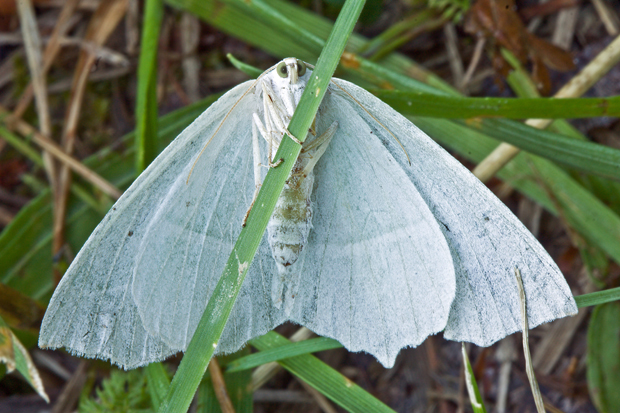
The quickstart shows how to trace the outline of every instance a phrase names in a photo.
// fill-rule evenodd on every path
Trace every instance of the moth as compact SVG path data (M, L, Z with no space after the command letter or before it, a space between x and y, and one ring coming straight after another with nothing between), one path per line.
M530 327L577 313L576 303L560 270L541 245L501 201L455 159L403 116L363 89L344 80L333 78L297 161L280 198L217 347L216 354L235 352L251 339L289 320L342 343L348 350L368 352L389 368L402 347L419 345L427 336L443 332L444 338L487 346L521 328L520 300L514 273L518 267L524 283ZM133 183L99 224L72 263L52 297L41 327L39 346L50 348L65 347L75 355L104 359L128 369L164 359L186 349L242 227L244 220L269 167L278 166L274 155L313 70L300 60L289 57L262 74L257 80L242 83L224 95L182 132Z

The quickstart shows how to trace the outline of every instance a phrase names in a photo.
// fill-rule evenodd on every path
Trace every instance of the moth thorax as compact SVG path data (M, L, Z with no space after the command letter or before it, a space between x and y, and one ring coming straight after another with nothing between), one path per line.
M280 274L284 272L286 268L294 264L297 260L307 242L309 232L312 226L312 206L310 201L314 178L312 171L306 177L297 175L296 168L294 168L278 200L272 216L267 226L268 234L268 240Z

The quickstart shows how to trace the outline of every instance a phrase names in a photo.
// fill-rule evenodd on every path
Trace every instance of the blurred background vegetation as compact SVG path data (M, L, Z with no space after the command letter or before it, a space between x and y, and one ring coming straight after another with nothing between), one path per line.
M263 70L289 55L314 64L344 2L338 0L262 1L214 0L0 0L0 303L0 411L22 412L55 411L155 411L158 390L174 372L178 357L154 368L123 372L103 362L77 359L61 351L43 351L36 348L38 328L53 289L77 252L114 201L151 159L222 93L248 78L226 55ZM548 412L619 412L620 402L620 304L617 300L620 272L620 130L618 97L620 88L620 3L606 0L368 0L335 74L369 89L405 115L473 170L505 202L538 238L560 266L576 296L601 291L580 300L580 314L530 331L534 367ZM235 411L344 411L452 412L472 410L465 388L460 344L430 336L419 348L402 350L394 368L386 370L370 355L349 353L330 340L316 338L294 351L301 355L281 361L282 370L257 359L236 360L279 343L279 335L267 336L236 354L218 360ZM518 337L510 336L489 348L467 347L483 404L490 410L501 412L534 411ZM221 379L206 374L191 409L202 412L223 411L212 383ZM503 141L500 163L482 161ZM285 324L277 332L289 337L298 328ZM572 89L562 88L578 75L580 84ZM557 94L564 99L539 99ZM553 119L550 125L534 119Z

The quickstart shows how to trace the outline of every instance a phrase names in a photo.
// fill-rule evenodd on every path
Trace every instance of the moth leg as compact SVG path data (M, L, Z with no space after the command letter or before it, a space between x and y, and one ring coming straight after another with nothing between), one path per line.
M274 167L278 166L280 162L272 163L272 154L274 138L274 133L271 125L271 121L269 117L265 115L265 119L267 126L263 125L263 123L257 113L253 113L253 126L257 127L260 134L265 140L269 144L268 151L268 163L270 167ZM265 112L269 111L267 105L264 98L264 104Z
M294 111L294 106L290 107L291 114L289 116L283 106L287 107L292 105L292 95L288 96L285 91L284 95L290 100L290 105L288 105L285 101L284 104L267 83L263 82L262 81L265 110L265 118L267 119L269 113L269 117L273 120L278 131L283 134L287 134L296 144L302 145L302 142L289 132L285 123L288 123ZM281 138L279 143L281 143Z
M268 163L270 167L274 168L280 165L284 161L281 159L273 163L274 141L275 143L275 148L279 147L282 138L277 136L278 133L282 134L279 127L277 131L275 131L272 122L277 122L276 127L283 124L282 122L281 115L283 117L281 103L274 94L272 97L273 91L269 85L263 82L263 101L266 126L267 124L266 130L269 136L265 138L268 142Z
M296 187L299 187L305 178L313 169L326 150L337 130L339 125L337 121L334 121L324 133L310 142L304 142L301 156L305 158L302 168L291 174L287 183Z
M313 150L315 152L308 154L310 155L310 159L301 172L303 175L307 175L314 167L326 150L331 140L334 136L337 130L339 125L337 121L334 121L326 131L315 139L308 143L303 144L302 151L306 153Z
M292 115L292 111L289 116L288 104L281 99L273 90L269 84L263 81L261 83L263 91L263 96L268 98L270 104L271 114L273 115L277 114L282 122L289 121ZM292 105L292 101L288 103ZM293 112L295 107L292 107Z
M260 127L256 121L258 117L254 113L255 118L253 123L252 121L252 139L253 149L254 171L255 190L253 196L250 206L245 214L241 225L245 228L249 214L252 209L257 197L259 191L262 185L261 178L261 173L260 150L258 134L258 130ZM257 120L260 122L260 119ZM262 123L259 124L262 126Z
M290 89L284 89L282 94L282 100L286 109L287 109L287 113L286 114L289 121L292 117L294 113L296 106L294 103L294 100L292 92Z
M272 114L271 118L275 123L277 128L280 133L288 135L296 144L302 145L302 142L292 135L278 114L279 113L275 113L275 106L271 106L270 109ZM267 105L270 105L271 101L267 100ZM281 144L281 138L280 141Z

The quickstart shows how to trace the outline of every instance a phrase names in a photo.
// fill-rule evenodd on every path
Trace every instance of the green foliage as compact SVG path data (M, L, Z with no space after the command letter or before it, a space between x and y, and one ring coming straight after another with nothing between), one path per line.
M110 412L127 413L147 413L154 412L152 406L147 384L147 376L144 369L138 369L130 371L113 370L108 378L102 381L101 388L97 389L95 397L84 397L80 400L79 409L79 413L106 413Z
M337 371L310 354L306 354L277 361L281 366L317 390L347 411L363 413L367 412L384 413L393 413L393 410L367 392ZM261 351L276 349L280 347L290 345L290 341L284 337L272 331L262 336L252 340L252 345Z
M443 14L446 19L452 19L456 23L460 22L463 18L464 14L468 11L471 5L470 0L428 0L429 7L443 10Z
M600 413L620 412L620 406L620 358L620 302L612 302L597 306L593 311L588 330L588 361L587 376L589 392Z
M476 381L473 370L467 352L466 348L464 343L461 343L463 361L465 369L464 370L466 385L472 409L474 413L486 413L486 410L483 399Z

